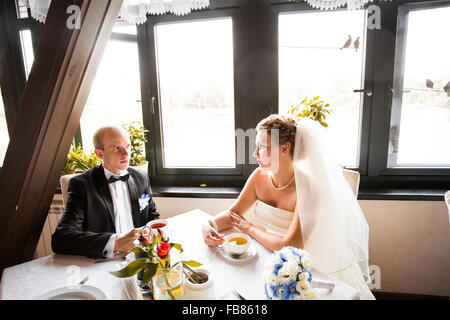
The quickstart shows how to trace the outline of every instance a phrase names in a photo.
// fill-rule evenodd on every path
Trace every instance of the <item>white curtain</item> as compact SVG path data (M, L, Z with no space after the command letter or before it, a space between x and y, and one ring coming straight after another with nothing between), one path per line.
M347 5L347 8L351 10L358 9L362 8L364 5L374 0L305 0L308 4L314 8L320 9L323 10L332 10ZM288 0L291 1L297 1L295 0Z
M209 6L209 0L124 0L119 16L121 18L132 24L140 24L145 23L147 19L146 15L149 14L158 15L167 13L171 13L177 15L184 15L189 13L193 10L205 8ZM33 18L44 23L52 0L24 0L25 4L29 7Z

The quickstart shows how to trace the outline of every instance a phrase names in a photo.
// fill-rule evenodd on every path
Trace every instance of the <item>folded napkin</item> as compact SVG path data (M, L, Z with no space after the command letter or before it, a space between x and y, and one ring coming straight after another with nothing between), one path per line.
M122 296L124 300L143 300L143 296L137 284L137 280L136 276L132 276L134 277L124 278L121 279L122 291Z

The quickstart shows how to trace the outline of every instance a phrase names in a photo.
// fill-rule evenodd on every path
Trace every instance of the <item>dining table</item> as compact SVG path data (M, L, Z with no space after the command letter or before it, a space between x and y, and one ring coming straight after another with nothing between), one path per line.
M273 253L252 238L251 243L253 254L245 259L232 259L228 257L216 247L207 246L204 242L201 230L204 222L213 217L202 210L196 209L167 219L167 231L170 236L170 242L181 243L183 250L180 257L184 260L194 260L201 263L201 267L209 272L212 281L209 287L198 290L185 285L184 300L224 300L237 299L236 292L243 298L250 300L265 300L263 272L265 263ZM124 267L127 261L123 258L115 259L92 259L80 256L62 255L56 254L37 259L4 269L0 284L0 300L28 300L41 299L48 292L71 286L75 286L83 279L87 280L84 286L93 287L104 293L103 299L114 300L126 300L131 296L125 294L124 279L111 275L109 271L115 271ZM360 296L358 290L338 280L333 279L313 268L312 273L313 280L335 283L334 289L316 288L317 299L324 300L358 300ZM224 234L229 234L238 230L225 230Z

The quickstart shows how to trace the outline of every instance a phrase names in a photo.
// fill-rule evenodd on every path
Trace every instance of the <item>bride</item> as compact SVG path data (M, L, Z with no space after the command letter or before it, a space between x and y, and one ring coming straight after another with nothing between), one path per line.
M337 162L327 150L324 128L315 121L305 118L298 124L292 119L279 115L272 115L262 120L257 126L256 150L253 155L257 160L259 166L248 179L241 193L229 210L220 213L202 227L204 242L210 246L222 245L225 240L221 231L234 227L247 234L271 251L279 250L286 246L293 246L304 249L311 254L314 268L346 283L359 290L361 299L375 299L367 285L369 279L368 262L368 225L361 209Z

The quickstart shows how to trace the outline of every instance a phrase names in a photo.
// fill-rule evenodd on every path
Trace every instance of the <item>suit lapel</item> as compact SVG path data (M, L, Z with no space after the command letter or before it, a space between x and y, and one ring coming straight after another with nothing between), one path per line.
M139 201L139 196L137 187L132 175L130 173L130 176L127 182L130 196L131 207L132 211L132 216L133 222L135 226L140 225L139 216L138 216L140 212Z
M114 209L111 195L106 178L103 167L101 164L98 168L96 176L96 182L98 186L100 195L101 195L108 210L111 218L112 220L112 224L115 225Z

